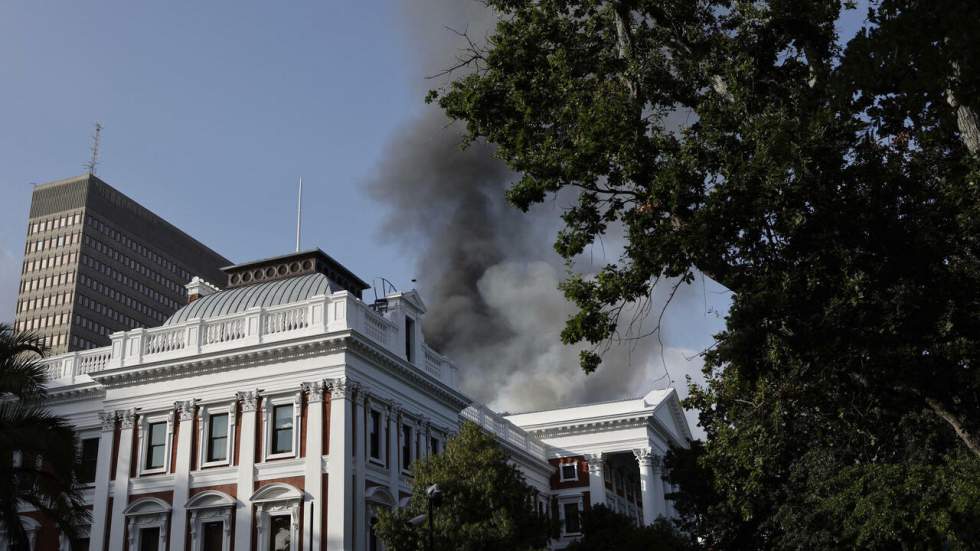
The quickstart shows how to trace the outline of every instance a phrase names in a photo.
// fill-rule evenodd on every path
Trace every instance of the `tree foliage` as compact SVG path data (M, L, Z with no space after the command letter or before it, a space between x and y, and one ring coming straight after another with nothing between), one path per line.
M42 407L47 379L46 368L40 361L45 351L43 341L33 334L17 332L7 324L0 324L0 451L0 524L5 528L8 540L27 548L27 541L18 508L26 505L37 511L56 524L61 531L71 537L75 535L77 528L87 520L88 514L80 491L75 484L77 442L74 431L64 419L52 415Z
M684 551L695 548L686 536L680 533L663 517L650 526L637 526L632 518L615 512L603 505L596 505L582 515L582 527L583 537L566 548L567 551Z
M562 290L579 307L562 332L563 341L600 344L615 334L621 304L644 299L661 277L689 281L699 270L733 292L725 329L705 356L706 387L694 388L688 405L699 408L708 440L696 458L679 460L711 484L695 486L686 514L718 547L815 549L969 547L978 518L976 508L954 496L977 494L976 464L980 455L980 218L978 101L980 88L980 48L975 39L980 3L966 0L876 0L861 9L866 23L852 38L837 35L841 15L856 6L833 0L488 0L501 17L485 48L471 47L468 71L428 97L467 127L468 139L486 139L520 176L507 195L522 210L567 188L576 191L554 247L569 263L610 230L624 232L624 254L594 277L570 276ZM601 359L593 349L581 357L585 371L597 369Z
M413 495L407 507L393 511L382 511L375 530L389 551L427 550L427 522L416 526L409 523L411 519L427 513L428 507L426 489L435 483L442 492L441 502L433 510L434 550L472 551L505 549L519 551L545 548L549 532L548 520L537 515L533 490L525 484L524 477L517 467L508 462L508 456L492 436L484 432L475 424L467 421L461 426L459 434L449 440L443 452L413 463Z

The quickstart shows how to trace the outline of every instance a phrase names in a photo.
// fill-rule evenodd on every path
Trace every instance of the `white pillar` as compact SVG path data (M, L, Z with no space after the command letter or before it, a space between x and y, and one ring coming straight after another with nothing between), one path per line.
M91 549L96 550L103 549L108 535L105 531L108 514L108 494L114 435L117 417L115 412L106 413L101 411L99 415L102 423L102 430L99 443L93 503L92 520L89 533Z
M366 516L367 512L365 499L366 473L366 441L368 434L368 406L367 391L361 386L355 396L355 414L356 424L355 449L354 516L355 520L354 533L354 548L358 551L366 551L366 533L367 527Z
M590 505L606 504L606 491L604 477L605 454L599 453L586 455L588 465L589 477Z
M399 488L400 484L401 458L401 450L399 446L400 434L400 424L401 408L397 403L393 403L388 410L388 437L389 459L388 470L389 468L389 490L395 502L393 505L397 509L400 493Z
M120 424L120 442L116 468L116 475L113 485L113 505L111 513L111 525L109 537L109 550L122 550L124 546L125 519L123 513L127 505L128 490L130 475L130 468L134 437L134 426L136 418L135 409L119 412Z
M175 405L180 423L177 439L177 453L174 477L172 511L170 524L171 532L170 539L175 549L184 549L187 524L186 510L184 508L188 498L190 478L190 468L193 437L193 424L196 406L193 400L177 402Z
M323 416L323 392L324 388L322 382L304 384L307 403L306 450L304 465L304 483L308 500L303 512L306 516L305 529L308 536L304 538L305 548L310 551L319 551L321 547L321 523L318 519L322 518L324 502L322 494Z
M428 418L422 417L420 429L420 435L422 442L422 457L427 458L431 452L430 445L431 447L431 424Z
M235 550L251 550L252 528L252 505L250 500L254 487L254 463L256 439L256 409L258 397L257 391L236 393L236 399L241 405L239 452L239 457L237 473L237 499L241 504L235 514Z
M633 450L639 464L643 512L643 521L644 525L652 524L657 518L666 514L663 487L663 482L660 476L660 457L649 448L642 448Z
M329 435L327 509L327 549L351 549L353 540L353 509L351 497L353 489L351 443L353 433L351 424L352 418L352 386L347 383L346 379L341 378L331 381L329 388L331 397Z

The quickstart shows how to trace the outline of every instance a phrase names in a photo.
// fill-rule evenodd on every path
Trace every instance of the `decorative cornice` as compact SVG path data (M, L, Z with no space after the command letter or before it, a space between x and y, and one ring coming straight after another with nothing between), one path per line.
M346 378L343 377L330 380L327 386L331 396L331 399L345 399L350 394L353 386Z
M253 412L256 410L257 402L257 392L253 391L240 391L236 393L236 400L241 403L242 412Z
M136 414L135 409L127 409L129 410L117 411L116 414L120 422L120 427L123 429L132 429L136 418Z
M639 448L632 450L638 462L641 467L652 467L655 473L660 470L660 463L662 458L654 452L654 450L650 448Z
M346 349L350 336L349 331L324 338L326 335L317 335L315 341L306 336L303 340L277 342L272 345L259 345L247 346L240 349L200 355L111 369L89 373L93 379L107 388L114 388L138 385L186 376L220 372L286 361L298 358Z
M588 465L589 473L597 475L603 473L603 467L606 461L604 453L594 453L585 456Z
M318 403L323 401L324 385L322 382L313 382L311 383L302 383L302 391L306 394L308 403Z
M196 406L195 400L187 400L185 401L179 401L175 402L175 408L177 411L180 422L189 421L193 420L195 414Z
M113 432L115 429L117 420L117 416L116 412L103 412L98 413L103 433L104 432Z

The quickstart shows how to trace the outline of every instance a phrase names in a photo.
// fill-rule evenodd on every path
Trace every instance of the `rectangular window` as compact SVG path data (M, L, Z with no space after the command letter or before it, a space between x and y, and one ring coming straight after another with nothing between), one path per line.
M144 528L140 530L140 543L139 547L140 551L159 551L160 528L156 527L151 528Z
M208 438L207 461L211 462L216 461L225 461L227 458L227 452L229 415L225 413L221 414L210 415L208 419Z
M381 459L381 419L380 412L376 411L370 411L370 437L369 441L370 451L370 457L377 459Z
M430 452L434 455L440 453L440 441L435 437L430 437Z
M578 481L578 474L577 463L565 463L560 466L560 479L562 482L569 481Z
M81 446L81 454L78 475L78 482L85 484L94 483L96 476L96 472L99 444L99 438L82 439Z
M145 465L145 469L156 469L164 467L167 422L159 422L148 425L147 434L146 458Z
M408 470L412 463L412 453L413 431L412 427L408 425L403 425L402 432L403 439L402 440L402 468Z
M415 327L415 323L413 319L406 316L405 321L405 347L406 359L410 362L414 362Z
M577 503L567 503L563 505L565 533L568 534L576 534L580 532L579 511Z
M269 517L269 542L268 551L289 551L290 547L291 533L290 528L291 520L289 515L277 515Z
M292 452L293 430L293 404L286 404L273 407L273 419L274 417L272 452L274 454Z
M223 551L223 541L224 537L223 522L208 522L203 524L202 528L203 534L203 551Z

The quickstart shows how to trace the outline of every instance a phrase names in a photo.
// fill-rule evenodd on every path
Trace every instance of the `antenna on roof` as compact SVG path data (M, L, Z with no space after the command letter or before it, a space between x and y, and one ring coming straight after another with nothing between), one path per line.
M85 166L89 175L93 175L96 173L96 169L98 162L100 144L100 140L102 127L101 123L97 121L95 124L95 131L92 137L91 156L90 161Z
M301 212L302 198L303 180L301 176L299 179L298 199L297 206L296 238L295 252L300 252L301 236L301 228L302 210Z

